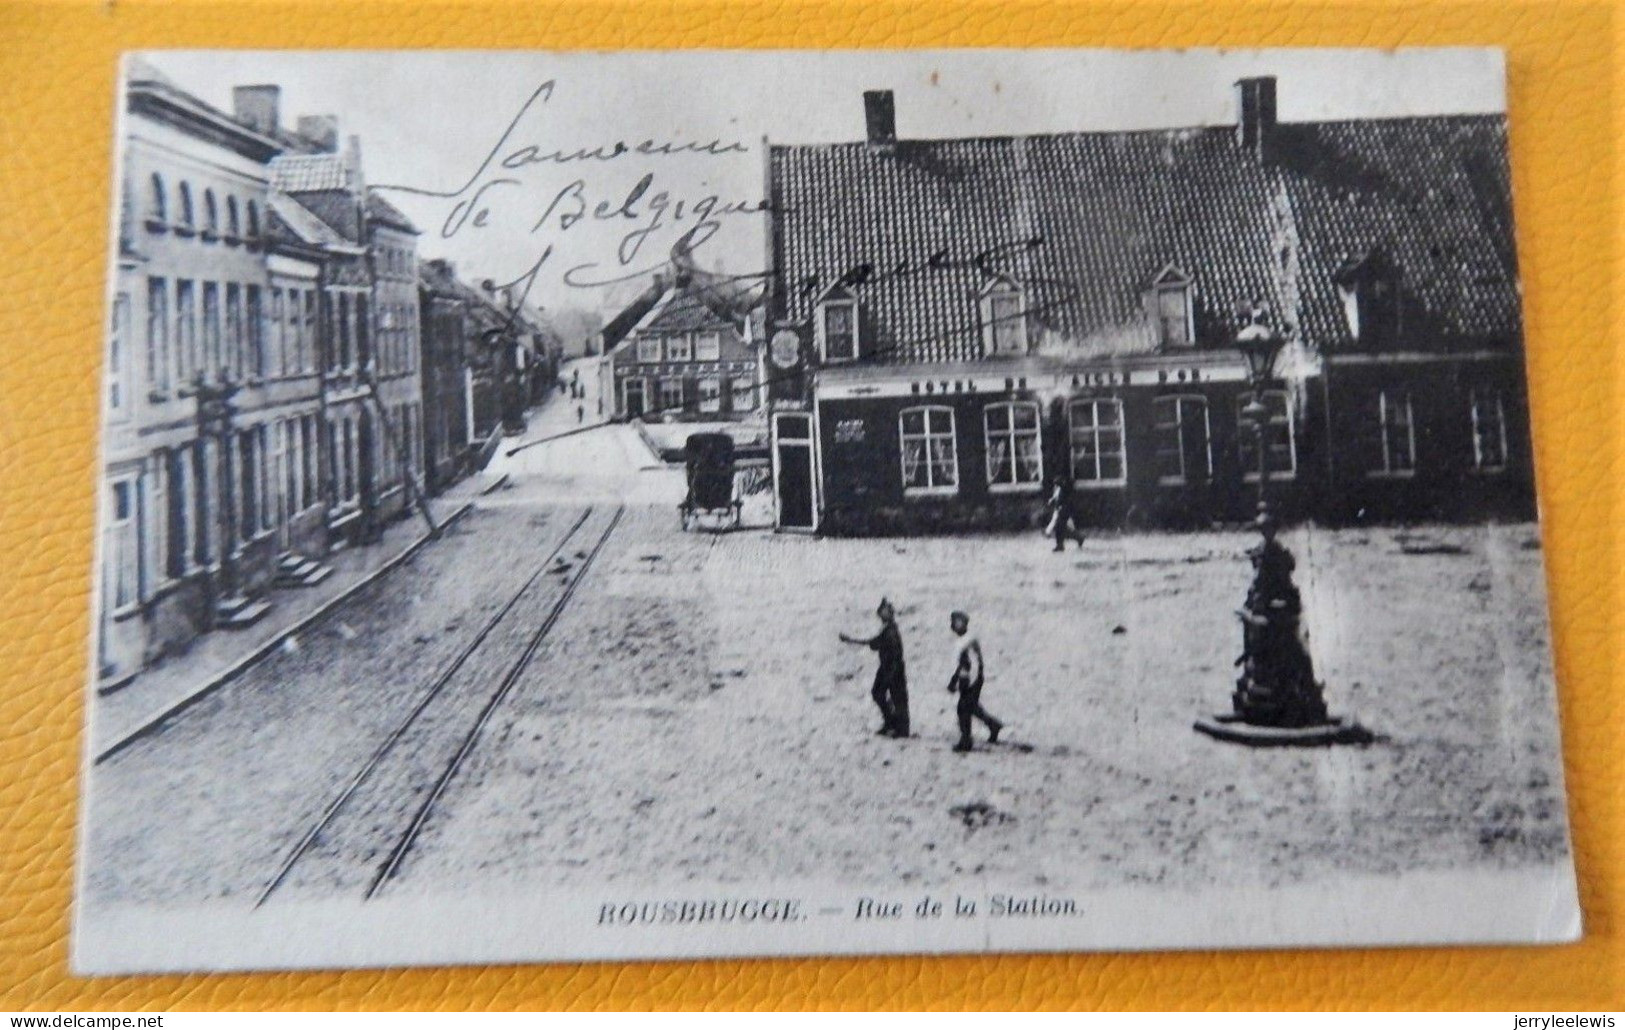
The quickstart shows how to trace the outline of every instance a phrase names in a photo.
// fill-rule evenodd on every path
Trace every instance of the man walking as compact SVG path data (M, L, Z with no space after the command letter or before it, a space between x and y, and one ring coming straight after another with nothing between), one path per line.
M877 735L905 738L910 735L908 703L902 640L895 619L895 609L884 597L875 612L882 624L880 632L870 639L853 637L843 633L839 635L842 642L853 645L867 646L878 653L879 661L871 696L881 713L883 721Z
M982 650L978 639L969 633L969 615L962 611L954 611L950 617L951 630L957 639L955 643L955 669L948 686L949 693L958 693L957 715L961 738L952 750L961 754L973 750L972 730L973 719L980 719L989 729L989 744L997 743L1003 724L982 708L980 701L984 680L984 667Z
M1063 552L1066 539L1074 539L1081 548L1085 538L1077 527L1072 483L1064 476L1056 476L1048 503L1051 514L1045 533L1054 539L1054 552Z

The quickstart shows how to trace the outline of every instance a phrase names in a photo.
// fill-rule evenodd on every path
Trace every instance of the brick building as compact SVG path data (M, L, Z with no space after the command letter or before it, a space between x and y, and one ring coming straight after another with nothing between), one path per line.
M657 277L651 288L604 328L605 356L599 370L606 413L618 418L654 417L711 421L745 418L759 410L760 357L749 315L756 302L725 278L680 265ZM611 344L608 338L612 332L619 337Z
M1238 82L1235 124L1184 129L921 141L896 139L891 93L866 94L867 139L856 143L769 148L770 266L777 271L769 315L775 466L781 527L853 533L1034 525L1048 481L1070 478L1084 519L1098 525L1202 525L1248 517L1255 497L1258 434L1238 413L1251 397L1245 365L1234 345L1237 310L1264 306L1289 340L1264 401L1274 417L1264 440L1274 500L1290 515L1331 519L1528 517L1534 513L1504 119L1494 115L1290 124L1277 121L1273 78Z

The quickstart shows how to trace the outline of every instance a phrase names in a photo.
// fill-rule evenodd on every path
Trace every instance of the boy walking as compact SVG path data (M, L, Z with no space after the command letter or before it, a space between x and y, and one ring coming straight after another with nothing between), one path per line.
M981 706L980 699L984 681L984 667L982 650L978 639L969 633L969 615L961 611L954 611L950 617L950 626L955 638L955 669L948 686L949 693L958 693L957 715L961 738L952 750L961 754L973 750L972 729L973 719L980 719L989 729L989 744L996 743L1003 726L1002 722L993 717Z

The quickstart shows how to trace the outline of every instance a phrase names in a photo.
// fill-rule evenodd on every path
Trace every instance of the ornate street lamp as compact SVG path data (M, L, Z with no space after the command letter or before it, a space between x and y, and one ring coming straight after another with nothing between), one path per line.
M1370 741L1370 733L1351 720L1327 715L1323 685L1316 680L1301 624L1302 599L1291 577L1296 563L1290 552L1276 538L1276 524L1268 502L1268 432L1271 415L1263 394L1273 377L1274 364L1286 340L1272 324L1267 307L1255 304L1244 312L1234 343L1247 363L1252 395L1241 416L1252 422L1258 461L1257 525L1262 541L1247 552L1256 573L1238 617L1242 624L1243 648L1230 712L1197 719L1194 729L1216 739L1256 746L1307 745Z

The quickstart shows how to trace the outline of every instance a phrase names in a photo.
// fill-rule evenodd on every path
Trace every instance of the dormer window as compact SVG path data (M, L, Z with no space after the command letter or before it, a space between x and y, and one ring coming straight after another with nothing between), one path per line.
M843 287L836 287L826 294L817 307L815 316L817 337L823 363L838 363L856 360L859 355L860 340L858 303L855 297Z
M1192 279L1172 264L1163 268L1154 279L1147 297L1150 313L1154 321L1158 345L1163 348L1183 348L1193 346L1195 342Z
M1397 340L1402 328L1402 310L1398 271L1381 251L1372 251L1344 263L1334 276L1343 303L1350 334L1357 342L1374 347L1382 347Z
M987 356L1024 354L1027 350L1026 309L1024 290L1012 280L1002 278L991 281L983 290L979 306L984 352Z

